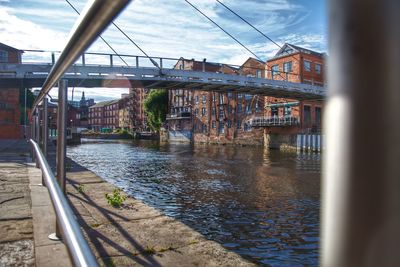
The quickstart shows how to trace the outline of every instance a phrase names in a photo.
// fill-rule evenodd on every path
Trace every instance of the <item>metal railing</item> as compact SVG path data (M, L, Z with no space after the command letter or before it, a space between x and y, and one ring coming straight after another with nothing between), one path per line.
M38 144L34 140L30 139L35 155L36 160L42 171L44 182L48 189L55 212L58 219L58 223L62 231L64 239L72 259L75 266L99 266L82 233L79 225L74 218L74 214L60 186L57 182L55 177Z
M49 236L49 238L58 240L62 238L65 242L74 266L86 266L90 267L98 265L94 256L80 229L79 225L74 218L74 214L65 196L66 154L66 146L67 130L66 126L67 116L67 96L68 84L67 80L60 80L67 70L77 59L96 39L131 0L95 0L90 2L80 16L71 33L68 41L58 60L53 65L32 108L33 119L32 132L33 139L29 139L32 146L32 157L36 162L36 166L41 168L42 172L42 184L47 186L56 215L56 233ZM46 160L47 152L48 130L47 94L58 81L58 90L57 147L56 159L57 181ZM42 146L44 153L40 150Z
M250 125L253 127L261 127L280 126L296 126L300 124L300 120L299 117L289 116L277 117L279 116L273 116L269 117L256 117L250 120Z

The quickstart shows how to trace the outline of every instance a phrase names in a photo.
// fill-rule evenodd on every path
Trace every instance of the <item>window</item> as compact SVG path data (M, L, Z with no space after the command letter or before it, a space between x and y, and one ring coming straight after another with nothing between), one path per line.
M229 120L227 122L227 127L230 128L232 127L232 122L233 121Z
M237 112L240 113L242 112L242 104L239 103L237 106Z
M252 129L251 125L249 123L245 123L244 126L244 131L251 131Z
M321 124L321 107L315 107L315 121L316 125L320 126Z
M203 134L204 133L208 132L207 131L207 125L203 124L202 127Z
M214 93L212 97L213 102L217 101L216 100L216 97Z
M308 106L305 105L303 109L304 110L303 115L304 122L306 125L311 123L311 108L312 107Z
M278 74L279 72L279 65L273 65L271 69L271 73L273 77L274 76Z
M315 64L315 71L317 74L321 74L322 67L321 64Z
M205 116L206 114L206 108L203 107L202 110L202 116Z
M290 116L291 114L291 107L289 106L285 106L284 109L284 115L286 116Z
M290 62L285 62L283 66L284 72L287 73L292 72L292 61L288 61Z
M6 51L0 50L0 62L8 62L8 52Z
M225 129L224 125L225 127L224 123L220 122L219 125L219 129L218 130L219 134L223 134L224 132L224 127Z
M195 99L196 104L200 103L199 102L199 96L196 96Z
M212 121L212 128L215 129L216 127L216 122L214 121Z
M205 103L206 103L207 98L206 95L203 95L202 98L202 102Z
M220 120L222 117L222 120L225 116L225 114L224 110L220 110L219 115Z
M241 129L241 122L239 119L237 122L236 128L237 126L237 129Z
M246 106L246 114L250 114L252 111L251 110L251 106L252 105L248 104Z
M241 99L243 96L243 94L238 94L238 99Z
M276 107L272 107L271 110L271 116L274 116L272 117L277 116L278 116L278 108Z
M199 109L197 107L195 110L195 115L197 116L199 113Z
M304 61L304 70L307 71L311 71L311 62L309 61Z
M256 112L260 112L260 107L258 101L255 103L255 110Z
M233 93L231 92L228 93L228 98L231 99L233 99Z
M224 95L220 95L220 99L219 97L220 100L220 104L224 104Z
M230 104L228 107L228 114L231 114L232 112L232 107Z
M256 72L256 76L257 78L261 78L261 72L262 74L261 70L257 70Z

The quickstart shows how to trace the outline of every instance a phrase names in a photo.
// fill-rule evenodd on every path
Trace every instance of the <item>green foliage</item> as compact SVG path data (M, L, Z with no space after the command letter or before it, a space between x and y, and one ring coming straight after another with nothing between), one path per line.
M115 134L126 135L130 135L129 131L127 129L123 129L119 128L120 129L116 129L112 132Z
M106 193L105 196L107 200L107 201L111 206L116 207L121 207L122 203L126 200L126 196L120 194L121 190L117 188L116 187L113 191L113 193L111 194Z
M144 250L144 253L150 255L152 255L156 253L156 252L155 248L147 246L146 247Z
M165 121L168 107L168 91L164 89L152 89L146 98L144 103L144 107L148 120L147 120L149 125L152 130L159 132L162 124Z
M85 186L83 184L79 184L77 188L77 191L80 193L84 193L85 191Z

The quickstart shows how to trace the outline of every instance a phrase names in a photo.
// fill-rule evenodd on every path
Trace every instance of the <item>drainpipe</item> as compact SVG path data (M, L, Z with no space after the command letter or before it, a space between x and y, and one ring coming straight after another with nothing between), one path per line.
M328 68L329 94L324 117L324 127L326 135L326 151L323 162L321 266L327 267L368 266L400 266L400 163L400 123L399 119L400 109L398 102L400 98L400 34L399 28L400 22L400 2L388 0L330 0L330 34Z

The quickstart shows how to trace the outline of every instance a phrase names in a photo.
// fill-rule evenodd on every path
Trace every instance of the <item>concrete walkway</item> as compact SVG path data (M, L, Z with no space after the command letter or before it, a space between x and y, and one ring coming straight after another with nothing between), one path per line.
M47 189L39 184L41 183L41 171L35 167L35 164L30 162L29 156L28 145L24 140L0 140L0 266L56 266L63 267L72 266L65 245L59 241L53 241L48 238L49 234L54 232L55 228L55 215Z
M104 181L94 173L69 160L67 176L67 194L77 219L98 261L101 266L253 266L253 264L243 259L236 254L228 251L219 244L206 239L200 234L184 224L171 218L133 198L127 198L121 208L114 208L109 205L105 197L105 193L112 193L114 187ZM41 171L29 162L27 142L21 141L10 141L0 143L0 266L72 266L65 246L62 242L49 240L47 236L55 230L55 216L46 187L38 185L41 181ZM50 153L50 164L54 164L54 154Z

